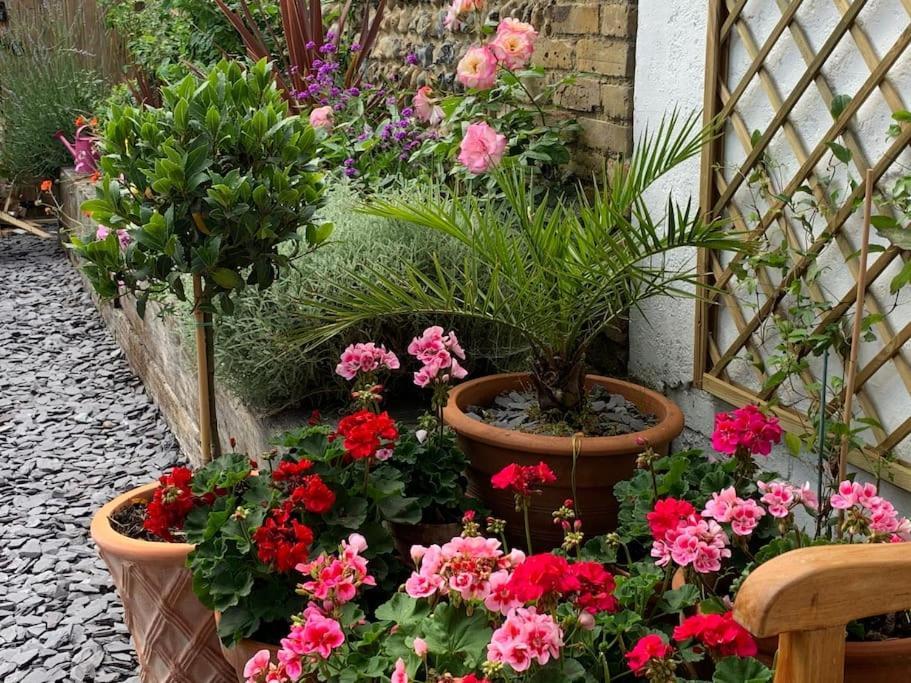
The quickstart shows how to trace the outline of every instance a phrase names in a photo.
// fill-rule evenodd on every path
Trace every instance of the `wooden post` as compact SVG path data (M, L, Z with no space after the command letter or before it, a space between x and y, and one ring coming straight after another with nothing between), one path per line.
M855 311L848 364L846 370L844 407L843 418L849 433L852 421L853 401L856 383L857 362L863 318L865 297L867 288L867 269L874 184L873 169L868 169L866 175L864 214L859 267L856 292ZM838 465L838 482L845 481L847 474L847 464L850 441L850 434L846 433L842 438Z
M837 626L820 630L789 632L782 633L779 637L779 648L775 671L774 683L843 683L844 676L845 627Z
M199 426L201 457L204 463L220 455L220 445L218 435L213 375L214 367L214 332L211 313L208 309L209 302L204 290L201 276L194 273L193 278L196 353L198 382Z

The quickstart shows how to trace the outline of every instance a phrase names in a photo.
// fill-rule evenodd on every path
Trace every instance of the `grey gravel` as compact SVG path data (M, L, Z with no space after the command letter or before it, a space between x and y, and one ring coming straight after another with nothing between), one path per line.
M5 469L0 478L0 678L4 683L113 682L138 682L136 659L123 620L122 608L107 571L88 535L91 514L117 493L147 482L180 460L179 449L158 412L107 331L73 267L55 242L24 236L0 237L0 459Z

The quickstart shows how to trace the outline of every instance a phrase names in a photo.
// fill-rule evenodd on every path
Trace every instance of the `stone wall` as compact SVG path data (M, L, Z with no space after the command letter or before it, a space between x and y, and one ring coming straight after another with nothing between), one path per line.
M632 141L633 79L638 0L607 0L570 3L541 0L510 0L503 2L490 1L488 8L490 18L512 17L532 23L541 33L533 63L547 68L549 78L558 79L569 73L577 73L577 81L557 94L555 115L572 116L578 120L581 128L576 159L583 167L600 168L604 157L627 153ZM374 55L375 62L384 73L399 70L406 84L412 87L432 80L445 87L452 85L454 69L465 49L476 40L476 35L450 32L442 26L448 3L443 0L390 0ZM405 66L405 56L411 51L418 57L419 65Z

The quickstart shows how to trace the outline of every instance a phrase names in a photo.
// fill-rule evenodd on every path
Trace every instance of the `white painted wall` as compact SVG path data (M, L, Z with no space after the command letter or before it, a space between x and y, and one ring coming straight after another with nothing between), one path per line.
M707 3L690 0L640 0L636 58L635 99L635 128L637 137L673 108L700 110L703 102ZM660 388L680 403L687 415L687 440L705 447L705 435L711 433L714 413L730 407L705 393L692 388L694 304L688 301L657 299L644 305L644 313L630 321L630 372L649 386ZM899 0L870 0L860 19L881 56L911 21ZM846 37L837 48L823 72L834 91L851 95L870 74L851 39ZM908 394L896 372L882 370L870 388L885 425L891 429L911 414ZM861 109L857 133L868 156L875 161L888 143L885 138L890 112L879 96ZM832 120L813 85L796 106L792 119L810 151ZM813 0L804 4L797 16L814 49L819 49L840 17L833 0ZM783 100L803 73L806 65L786 32L768 58ZM699 162L695 159L666 177L655 190L653 211L661 211L669 191L679 198L698 197ZM774 113L767 94L756 83L744 94L744 117L749 130L764 129ZM781 15L773 0L754 0L747 5L755 42L760 45ZM823 277L823 286L842 295L853 282L839 254L824 252L821 262L829 266ZM814 473L809 465L779 453L770 465L796 480L813 479ZM905 53L892 73L893 83L911 108L911 53ZM778 135L769 149L784 174L800 166L783 136ZM731 54L732 79L738 78L751 61L739 37ZM745 155L738 140L730 135L726 143L728 177ZM911 319L911 297L904 295L894 313L896 330ZM745 385L756 384L745 363L734 362L730 371ZM861 347L861 363L875 354L882 342L875 342ZM911 512L911 495L890 491L904 509ZM884 308L893 304L881 287L873 293ZM736 334L729 318L722 328L723 336L731 340ZM693 263L695 253L676 254L676 261ZM850 234L859 235L859 219L849 225ZM766 350L775 345L774 335L769 332ZM905 442L903 456L911 456L911 443ZM911 349L904 349L905 357L911 362ZM903 163L911 164L911 157L906 156Z

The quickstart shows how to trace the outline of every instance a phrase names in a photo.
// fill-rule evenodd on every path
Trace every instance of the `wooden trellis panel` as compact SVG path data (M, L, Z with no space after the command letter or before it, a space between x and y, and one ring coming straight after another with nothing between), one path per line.
M772 319L786 307L790 285L803 279L828 250L840 258L842 274L851 273L838 291L804 279L806 293L823 311L816 332L854 312L857 262L856 208L865 191L864 174L871 167L878 191L911 142L911 125L902 125L899 134L870 157L857 132L859 112L878 103L893 113L908 110L908 104L889 76L911 58L911 0L895 0L897 15L887 45L866 26L864 10L876 5L875 0L710 0L706 62L705 120L722 119L724 131L705 151L701 169L701 204L709 217L729 220L733 229L768 236L773 233L797 255L781 274L758 268L755 298L747 306L735 274L745 257L704 251L699 254L700 279L706 286L696 307L695 384L734 404L771 402L789 429L802 432L808 428L807 416L796 406L784 407L782 382L769 382L768 349L762 338ZM881 301L871 289L864 302L866 314L877 314L875 353L867 353L858 370L855 419L867 417L882 423L877 407L884 400L911 406L911 364L908 357L911 322ZM868 454L851 457L855 464L869 468L870 459L911 441L911 408L904 419L870 429ZM859 181L851 190L833 198L820 173L834 141L851 152L848 173ZM799 191L811 194L824 210L820 228L803 238L783 199ZM747 205L750 179L774 150L789 157L786 172L773 179L765 203ZM838 93L850 96L837 117L828 113L830 125L817 126L816 134L807 134L799 110L812 98L829 113ZM869 282L882 284L908 254L892 246L872 255L866 274ZM867 69L858 85L841 83L838 69L827 69L828 62L850 49ZM834 17L823 36L816 21L811 32L805 24L824 5ZM890 380L900 379L901 395L876 396L877 387L888 374ZM911 462L893 467L895 482L911 490ZM812 364L798 376L810 394L820 375ZM769 109L759 128L750 129L758 101ZM879 206L877 213L890 213L889 206ZM797 349L805 357L811 349Z

